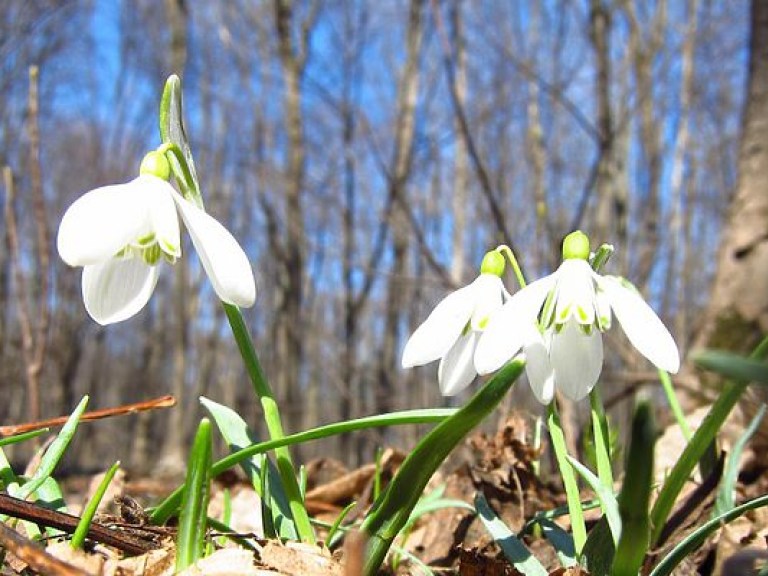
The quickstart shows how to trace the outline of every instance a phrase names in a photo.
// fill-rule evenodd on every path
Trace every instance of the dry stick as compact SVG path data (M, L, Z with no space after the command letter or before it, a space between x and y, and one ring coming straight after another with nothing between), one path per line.
M0 513L48 527L56 528L70 534L74 532L78 525L80 519L76 516L56 511L0 493ZM130 554L143 554L161 547L153 542L146 541L118 530L111 529L92 521L88 531L88 538L112 546ZM0 526L7 528L1 521Z
M0 521L0 547L5 548L38 573L53 576L89 576L88 572L67 563L47 553L38 545L29 540L4 524Z
M122 405L115 407L91 411L82 415L80 421L89 421L130 414L138 412L171 407L175 406L176 402L176 398L170 395L166 395L161 397L140 402ZM63 425L67 420L69 416L62 416L45 420L14 425L0 426L0 436L8 436L45 428Z

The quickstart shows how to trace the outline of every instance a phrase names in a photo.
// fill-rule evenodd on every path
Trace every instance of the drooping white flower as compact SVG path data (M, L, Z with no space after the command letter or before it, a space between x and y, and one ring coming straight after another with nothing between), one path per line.
M160 263L163 259L172 264L181 254L179 214L184 222L204 268L219 298L228 303L246 307L253 304L256 294L254 276L247 256L232 235L220 223L175 191L168 181L169 165L162 154L153 151L144 159L139 177L127 183L102 187L86 193L73 203L64 214L58 231L57 244L60 256L69 266L83 266L82 292L86 310L95 321L103 325L122 321L138 313L148 301L157 283Z
M500 278L504 270L504 259L498 252L493 251L486 254L481 267L481 274L470 284L455 291L443 299L411 336L405 346L402 357L402 367L408 368L429 363L439 359L438 378L441 393L446 396L455 395L468 386L477 375L473 359L478 339L490 317L497 312L509 296Z
M593 271L588 262L589 244L587 237L582 232L573 232L564 241L564 261L555 273L532 283L514 295L491 320L478 344L475 356L475 367L480 374L496 371L522 348L526 355L526 370L533 390L539 401L546 404L552 400L556 387L572 400L581 400L592 390L601 373L603 361L602 332L610 327L612 313L616 316L628 338L638 351L659 368L676 374L680 364L679 352L672 336L655 313L636 291L617 277L603 276Z

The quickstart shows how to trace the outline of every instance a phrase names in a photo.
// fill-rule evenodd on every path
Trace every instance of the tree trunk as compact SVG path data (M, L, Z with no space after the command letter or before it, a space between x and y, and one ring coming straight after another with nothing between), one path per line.
M708 308L703 325L695 342L695 348L715 348L748 354L768 332L768 88L768 0L753 0L751 8L751 30L748 86L738 160L738 179L718 257L717 271ZM742 406L748 418L760 403L754 401L754 394L758 394L766 401L766 388L755 389L745 396ZM763 424L758 441L761 446L768 446L768 424Z

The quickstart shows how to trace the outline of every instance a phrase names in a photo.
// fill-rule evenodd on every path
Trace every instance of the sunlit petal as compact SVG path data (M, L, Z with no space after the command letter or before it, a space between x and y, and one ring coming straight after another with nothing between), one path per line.
M156 285L158 276L157 266L149 266L138 258L123 259L111 258L102 263L84 267L82 281L82 292L86 309L91 317L100 324L104 325L122 321L138 313L147 303Z
M73 203L66 211L59 226L57 241L57 248L62 259L71 266L83 266L97 263L112 257L138 237L150 232L150 219L145 197L137 179L129 183L98 188L85 194Z
M477 342L479 338L479 333L475 331L470 331L465 335L461 336L442 359L439 365L438 376L441 395L452 396L457 394L467 387L474 379L477 373L474 367L473 357Z
M219 298L224 302L244 307L253 305L256 295L254 275L248 258L239 244L226 228L213 218L174 192L173 197L176 202L202 264Z
M179 221L173 197L175 192L168 182L157 177L149 175L142 175L136 181L140 181L150 207L150 214L152 230L161 249L167 254L174 257L181 257L181 249Z
M593 330L589 335L585 334L576 321L572 320L565 324L561 331L553 335L550 353L550 358L554 371L556 386L569 398L575 401L583 399L592 389L600 376L603 360L602 334L597 330Z
M433 310L424 322L416 329L407 342L403 352L402 361L403 368L407 368L426 364L444 356L462 333L468 322L472 313L474 305L474 284L470 284L446 296Z
M675 373L679 370L680 362L679 352L672 336L657 315L641 296L631 289L623 285L619 279L611 277L603 277L600 281L600 286L607 296L613 310L627 337L636 349L658 367L669 372Z
M554 286L556 279L555 275L550 275L534 282L518 292L492 317L482 335L478 344L474 361L478 373L485 374L492 372L500 368L520 350L524 343L527 332L536 320L542 304L549 292Z
M529 339L524 345L523 349L526 359L526 371L531 389L538 400L543 404L549 404L552 400L554 396L554 389L555 385L554 374L549 357L548 345L544 337L538 333L538 330L534 330L535 336Z
M472 329L481 330L486 326L490 319L501 307L505 300L506 291L503 285L501 278L493 274L482 274L472 283L475 287L475 305L471 320Z

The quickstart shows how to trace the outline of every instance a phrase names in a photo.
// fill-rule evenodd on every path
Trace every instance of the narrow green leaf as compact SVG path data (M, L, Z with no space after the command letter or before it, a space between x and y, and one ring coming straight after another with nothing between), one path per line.
M746 358L740 355L724 351L714 350L704 350L693 354L693 360L698 366L717 373L732 380L744 382L752 382L764 385L768 384L768 363L762 360L751 358Z
M734 497L735 489L738 479L740 459L744 449L752 436L755 434L766 413L766 405L762 404L746 429L733 446L728 458L724 474L720 485L713 512L713 516L720 516L736 506Z
M580 498L580 493L575 474L568 457L566 444L555 402L549 404L548 417L548 427L561 478L563 482L570 516L573 537L577 555L579 555L586 541L587 535Z
M749 511L768 506L768 495L764 495L747 502L713 518L693 531L680 542L658 563L649 576L666 576L672 573L679 563L698 549L706 540L712 534L723 526Z
M658 495L651 512L651 544L656 545L663 530L669 515L682 488L699 460L709 448L726 419L748 386L748 381L736 381L727 383L708 413L668 475ZM749 359L762 360L768 352L768 336L756 347Z
M200 423L195 437L189 458L185 484L186 488L182 505L176 544L176 573L183 571L202 557L204 550L207 525L207 507L210 494L210 489L212 454L212 440L211 423L207 418L203 418Z
M48 428L43 428L7 437L0 438L0 447L12 444L21 442L38 437L49 432L51 430Z
M169 160L175 178L182 188L182 191L186 197L201 206L202 202L199 181L196 173L190 145L183 125L182 87L180 78L174 74L169 77L166 82L160 104L159 127L162 142L173 144L181 154L174 153L170 155Z
M94 517L99 505L103 498L105 493L115 474L120 466L120 461L117 461L107 470L93 495L87 503L83 511L77 526L70 542L70 546L74 549L78 549L82 548Z
M574 542L572 536L553 521L545 519L541 519L540 523L545 537L553 546L562 566L567 568L576 565L576 555Z
M647 402L640 402L636 408L632 424L630 443L625 465L625 473L621 492L618 499L618 503L622 524L622 533L616 551L612 573L616 576L637 576L650 546L650 520L649 515L650 501L653 483L654 459L654 450L656 438L656 431L652 406Z
M611 488L605 486L596 475L574 458L569 456L569 461L574 468L585 480L596 494L599 499L613 538L614 544L617 544L621 535L622 525L616 498Z
M684 413L675 393L669 373L663 370L659 369L658 374L666 397L671 410L679 427L686 441L689 442L692 437L692 432Z
M370 576L374 575L384 560L393 540L405 524L430 478L457 444L496 407L520 375L525 365L522 356L518 356L504 366L456 414L440 423L423 438L405 460L390 484L364 520L361 530L369 539L368 554L365 561L364 574Z
M18 491L14 496L21 499L26 499L39 488L46 479L50 476L68 447L77 428L80 418L87 406L89 397L85 395L60 431L56 438L48 448L42 458L39 466L30 479L20 487Z
M257 454L261 454L282 446L287 446L329 437L353 431L381 427L410 424L421 424L442 422L447 418L457 413L458 409L420 409L395 412L365 417L348 421L329 424L278 439L261 442L242 449L216 462L213 467L213 476L217 475L235 466ZM175 513L181 501L183 486L177 489L152 511L150 518L153 524L163 524Z
M295 526L287 497L283 489L278 472L273 463L262 453L240 461L241 467L248 477L257 493L261 497L271 519L271 523L279 532L275 535L281 538L292 540L298 539L298 533ZM231 451L235 452L257 444L257 439L254 433L249 429L245 421L234 410L201 396L200 403L208 410ZM262 484L261 469L266 464L268 494L263 493Z
M481 520L489 533L502 550L505 556L519 572L527 576L547 576L548 572L530 551L498 517L490 506L482 493L478 492L475 497L475 506Z
M332 547L337 535L342 533L339 530L342 523L351 510L357 505L357 501L352 501L341 511L329 529L327 536L327 542L329 543L329 547Z
M595 450L595 454L598 476L603 485L611 489L613 486L613 478L610 449L610 433L607 419L604 409L597 387L594 387L589 395L591 410L591 417Z

